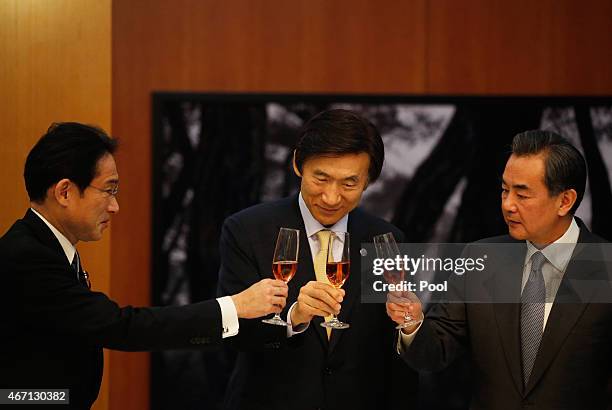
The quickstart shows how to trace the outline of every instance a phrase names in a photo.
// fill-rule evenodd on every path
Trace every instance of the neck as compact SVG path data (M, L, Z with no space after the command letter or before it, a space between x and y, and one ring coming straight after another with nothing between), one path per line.
M56 217L56 214L51 207L45 205L44 203L42 204L34 202L30 202L30 207L36 211L41 215L63 235L70 241L73 246L79 241L75 236L70 234L70 232L62 222L61 218Z
M534 246L540 250L553 243L563 236L567 231L573 219L573 215L567 215L561 219L558 224L551 232L548 239L537 241L532 242Z

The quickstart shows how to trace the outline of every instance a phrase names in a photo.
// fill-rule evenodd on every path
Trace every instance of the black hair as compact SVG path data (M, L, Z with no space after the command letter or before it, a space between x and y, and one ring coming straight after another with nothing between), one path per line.
M31 201L36 202L41 202L45 200L48 188L62 179L67 178L76 184L81 192L89 185L96 175L98 161L106 154L112 154L116 151L118 144L117 140L112 138L98 127L72 122L63 123L53 123L28 154L24 169L24 178L27 192Z
M335 156L349 154L367 153L371 159L368 174L370 183L375 181L380 175L384 159L384 147L382 139L377 129L370 121L351 111L340 109L332 109L320 113L313 117L302 127L295 151L295 162L298 169L302 173L303 164L310 158L314 156L326 155Z

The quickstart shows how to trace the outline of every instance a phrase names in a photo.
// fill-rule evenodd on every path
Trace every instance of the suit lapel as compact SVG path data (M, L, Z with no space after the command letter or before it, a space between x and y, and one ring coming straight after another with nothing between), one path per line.
M581 221L576 218L581 230L577 245L565 273L549 315L536 360L528 384L523 389L522 372L522 363L520 335L520 300L522 273L526 247L517 252L509 252L498 259L505 261L495 273L495 292L500 300L507 300L507 296L499 297L499 295L510 295L517 303L494 303L494 310L501 343L505 352L507 363L518 391L525 397L534 388L558 353L569 333L584 311L595 290L583 279L599 277L601 265L597 262L603 257L591 252L598 252L592 247L584 246L584 243L597 242L597 238L590 234ZM509 276L508 272L517 272L517 276ZM586 283L586 287L579 286Z
M36 215L30 208L22 220L30 228L39 241L58 253L63 261L65 261L67 269L66 270L67 275L75 278L78 283L82 284L79 278L79 274L85 271L82 260L79 259L79 271L75 273L73 268L67 258L65 252L58 239L41 218Z
M521 364L520 339L520 303L521 284L523 265L526 249L515 245L508 247L504 247L493 260L489 255L489 260L500 261L499 267L495 267L494 277L494 302L504 301L513 303L493 303L493 307L500 341L504 351L507 365L518 392L522 392L523 388ZM512 251L516 248L516 252Z
M526 396L535 386L558 353L569 334L586 308L594 293L593 286L588 286L591 282L585 279L595 279L602 272L600 262L603 256L594 254L597 250L584 244L586 230L581 228L580 238L564 275L547 321L540 346L528 384L525 389ZM584 288L581 284L587 284Z

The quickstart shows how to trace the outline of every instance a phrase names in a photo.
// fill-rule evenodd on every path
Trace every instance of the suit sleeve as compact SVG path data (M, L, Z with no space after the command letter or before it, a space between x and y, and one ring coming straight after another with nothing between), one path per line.
M257 238L251 236L252 232L244 227L239 218L231 215L223 224L220 242L220 251L221 261L218 284L218 296L234 295L241 292L261 280L271 276L258 271L258 266L252 244ZM261 318L255 319L239 319L239 334L227 340L230 345L239 350L258 350L271 347L277 348L287 342L286 330L284 327L268 325L261 322ZM286 306L285 310L288 310L290 306Z
M380 329L384 334L382 337L384 341L384 352L382 352L381 358L385 363L385 367L386 371L379 375L379 382L385 387L377 398L375 403L365 403L364 408L379 408L389 410L397 410L409 408L407 407L406 397L417 397L418 391L418 374L397 354L396 345L397 330L395 328L396 324L387 316L384 304L378 304L375 308L377 309L381 324ZM387 232L391 230L398 244L402 243L405 238L403 232L394 226L385 225L383 228L372 233L372 237L376 234ZM367 389L367 383L361 387Z
M55 254L32 249L21 252L21 257L16 257L13 267L19 274L22 292L21 300L17 303L22 308L20 326L28 327L30 331L40 334L42 341L46 338L55 338L77 340L96 346L125 351L148 351L165 349L202 348L220 343L222 332L220 307L216 300L211 300L186 306L154 307L120 307L103 293L90 291L79 284L73 271Z
M464 301L465 289L465 275L459 276L453 274L448 281L449 289L444 302L435 303L426 314L425 318L411 344L401 351L401 356L410 366L419 371L440 371L452 363L458 356L464 352L467 343L468 329L467 324L466 305Z

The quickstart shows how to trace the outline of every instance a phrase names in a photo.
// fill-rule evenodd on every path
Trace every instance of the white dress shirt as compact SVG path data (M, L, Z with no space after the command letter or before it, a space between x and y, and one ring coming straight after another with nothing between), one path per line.
M531 258L534 253L538 251L542 252L546 259L542 267L542 273L544 277L546 292L545 314L543 325L543 330L545 329L550 312L559 287L578 240L580 230L574 218L572 218L572 222L566 231L559 239L543 248L539 249L529 241L526 241L527 249L523 266L522 279L522 288L523 290L529 276L531 267ZM400 329L398 344L397 348L398 352L410 346L420 327L421 323L413 333L406 335Z
M322 230L329 230L333 232L347 232L348 222L348 213L331 227L326 227L314 218L305 203L301 193L300 192L298 201L300 211L304 224L313 262L321 247L318 240L317 233ZM291 324L291 312L298 302L295 302L289 309L286 322L291 325L287 327L288 335L289 337L306 330L309 324L309 323L294 327ZM334 251L336 246L341 246L341 242L334 245Z
M230 296L226 296L217 299L221 310L222 318L222 330L223 328L222 338L233 336L237 334L239 330L239 323L236 308ZM77 249L72 244L61 232L50 223L37 211L31 208L32 211L47 225L59 242L67 258L69 266L71 264Z
M544 331L557 292L578 240L580 229L573 218L572 221L566 232L556 241L542 249L538 249L531 242L527 241L527 251L524 263L521 289L523 289L529 277L531 266L531 257L535 252L540 251L545 256L546 260L542 266L542 273L544 277L546 292L545 314L544 317L543 329Z

